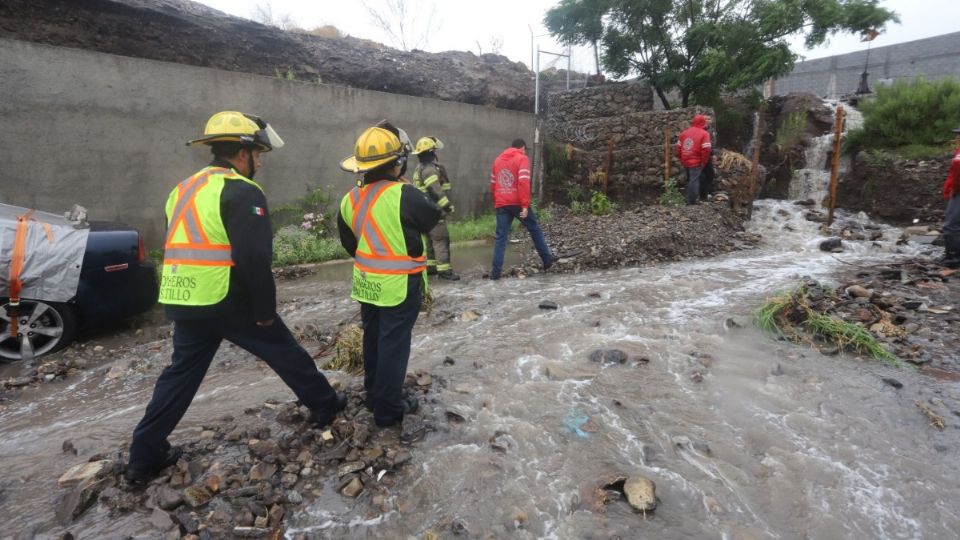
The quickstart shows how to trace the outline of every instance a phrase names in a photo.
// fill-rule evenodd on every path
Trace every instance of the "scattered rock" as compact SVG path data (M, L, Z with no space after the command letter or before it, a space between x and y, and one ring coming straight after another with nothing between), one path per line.
M112 464L111 460L99 460L75 465L66 471L58 480L58 485L62 488L73 486L90 479L94 479L108 471Z
M830 252L835 252L837 249L842 251L843 247L842 239L837 237L833 237L823 241L820 243L819 248L821 251Z
M540 302L539 309L554 310L558 309L558 304L552 301L545 300Z
M212 499L212 494L204 486L190 486L185 489L183 493L184 502L192 508L196 508L206 504Z
M860 285L852 285L846 288L846 293L852 298L869 298L872 293L864 287Z
M341 489L341 494L347 497L354 498L360 494L363 489L364 485L358 477L354 477L348 484Z
M882 381L888 385L894 387L894 388L899 389L903 388L903 384L899 381L893 378L886 377L881 379L883 380Z
M590 353L590 360L594 362L621 363L622 364L628 360L628 355L620 349L598 349Z
M642 476L633 476L624 481L623 490L628 502L635 510L644 512L649 511L653 511L657 505L655 489L655 483L651 480Z

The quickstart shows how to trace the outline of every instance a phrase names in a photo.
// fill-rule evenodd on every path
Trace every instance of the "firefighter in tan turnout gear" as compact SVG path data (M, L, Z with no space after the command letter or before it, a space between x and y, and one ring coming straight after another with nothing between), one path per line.
M452 270L450 254L450 239L445 217L455 210L449 198L451 185L444 167L437 158L436 151L444 147L441 140L433 136L426 136L418 139L414 153L418 157L419 163L413 175L414 185L429 196L444 212L444 216L429 233L426 239L427 255L427 270L429 275L434 275L447 280L456 281L461 278Z

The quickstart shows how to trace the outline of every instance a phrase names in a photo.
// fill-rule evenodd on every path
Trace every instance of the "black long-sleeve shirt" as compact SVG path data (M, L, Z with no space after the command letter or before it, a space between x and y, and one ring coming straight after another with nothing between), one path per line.
M422 235L427 234L433 229L441 218L443 213L439 207L422 192L412 185L405 184L401 185L400 207L400 219L408 256L417 257L423 254L423 244ZM337 223L341 243L345 250L353 257L356 252L358 241L353 231L343 219L342 214L338 211Z
M231 252L234 265L230 268L229 289L226 297L217 304L206 306L188 306L166 305L167 318L174 320L198 319L242 316L257 321L264 321L274 318L276 313L276 290L272 272L272 231L266 198L262 191L246 182L235 180L227 180L220 197L220 207L221 217L231 245ZM208 166L232 169L232 164L223 160L216 159Z

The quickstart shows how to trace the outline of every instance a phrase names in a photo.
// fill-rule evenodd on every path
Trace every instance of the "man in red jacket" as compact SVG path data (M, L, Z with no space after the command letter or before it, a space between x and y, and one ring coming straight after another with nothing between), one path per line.
M527 229L534 243L535 248L542 260L544 270L549 269L555 260L549 249L542 231L530 206L530 164L525 152L526 145L522 139L515 139L510 147L501 153L494 161L491 174L491 185L496 211L496 225L495 244L490 279L495 280L500 278L507 239L514 219L518 219Z
M700 193L700 176L710 159L712 147L710 135L705 128L707 124L707 117L698 113L693 119L689 127L680 134L675 151L677 157L681 162L686 171L687 181L685 192L686 200L688 205L696 204Z
M952 268L960 268L960 127L953 130L957 147L955 154L952 160L948 175L943 187L943 198L948 201L943 229L945 248L945 254L940 264Z

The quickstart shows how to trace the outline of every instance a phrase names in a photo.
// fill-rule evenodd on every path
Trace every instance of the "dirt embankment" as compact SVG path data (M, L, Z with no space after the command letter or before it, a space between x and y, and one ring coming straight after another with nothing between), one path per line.
M943 219L945 204L941 197L941 188L950 166L951 153L937 159L919 160L906 160L887 153L859 152L854 159L852 170L843 177L838 187L838 205L851 211L865 211L875 218L898 225L908 225L917 220L921 223L939 225Z
M452 51L437 53L396 50L374 42L350 37L328 38L286 31L232 16L187 0L6 0L0 6L0 37L213 68L295 79L300 81L329 83L399 94L427 97L516 110L533 110L533 74L523 64L499 55Z

